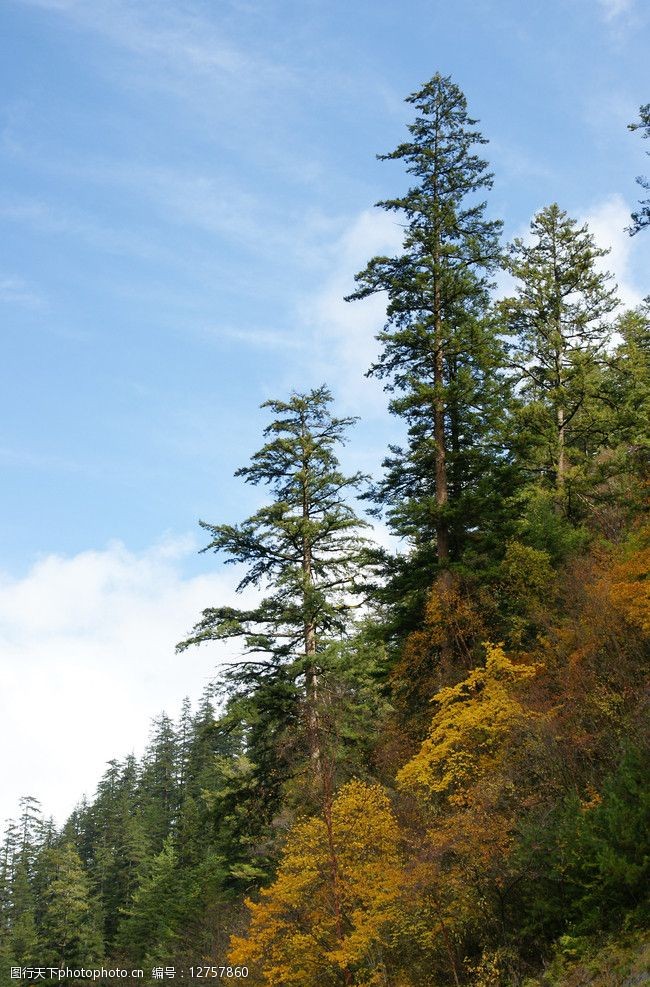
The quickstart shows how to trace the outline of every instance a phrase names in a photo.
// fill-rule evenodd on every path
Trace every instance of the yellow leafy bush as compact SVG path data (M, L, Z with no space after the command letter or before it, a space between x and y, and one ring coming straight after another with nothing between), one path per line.
M247 966L251 969L254 983L287 987L349 983L369 985L382 983L384 932L397 915L402 885L402 873L399 829L383 787L354 780L345 785L324 815L298 824L289 835L275 883L261 892L258 902L247 901L251 919L247 937L232 938L229 963Z
M398 772L397 780L400 787L420 796L445 795L453 805L465 802L467 789L480 777L495 769L505 740L527 721L535 718L536 714L522 704L517 696L517 685L537 675L537 666L517 664L509 659L501 646L488 644L486 666L473 669L463 681L454 686L441 689L432 700L438 706L428 735L417 754Z

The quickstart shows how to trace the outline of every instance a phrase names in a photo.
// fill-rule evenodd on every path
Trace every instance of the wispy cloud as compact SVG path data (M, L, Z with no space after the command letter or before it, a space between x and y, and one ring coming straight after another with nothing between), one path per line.
M513 142L492 139L490 143L490 159L497 174L497 181L503 181L524 178L530 180L546 180L554 176L554 171L551 165Z
M244 152L263 161L268 174L278 173L298 186L326 185L330 177L322 161L291 141L291 115L300 109L299 93L319 87L330 97L333 84L332 72L304 63L301 67L278 54L277 58L269 57L269 42L262 28L269 13L263 6L223 2L207 5L188 0L182 4L160 3L155 0L92 0L12 0L34 8L42 16L56 17L71 31L82 32L111 48L111 52L93 52L93 73L106 77L115 93L121 91L131 103L155 93L154 112L162 105L167 107L173 127L178 112L182 113L184 130L192 130L214 149L214 161L225 152L236 156ZM252 29L243 40L229 37L242 17L250 19ZM341 97L347 97L350 87L360 83L357 77L341 90ZM7 143L16 139L15 128L7 129Z
M9 277L0 275L0 303L6 303L30 307L41 307L44 303L44 299L40 291L32 284L21 278L11 276Z
M144 232L139 234L134 231L112 228L99 222L95 218L30 197L16 196L0 192L0 218L36 229L41 232L59 235L68 235L78 238L91 245L111 253L133 255L148 259L163 259L167 253Z
M375 337L384 325L386 301L382 295L373 296L363 301L348 303L343 299L355 289L354 274L362 269L375 254L396 254L401 248L403 231L394 216L379 210L364 210L350 221L344 230L329 246L330 269L324 280L322 288L301 300L298 307L298 324L309 329L313 337L313 346L310 352L314 372L322 377L335 381L344 406L374 416L385 413L386 401L381 384L364 376L379 352Z
M158 60L167 70L192 71L209 76L234 79L248 86L263 87L273 78L287 78L287 69L259 56L253 56L226 39L225 33L213 20L202 16L196 4L163 4L149 0L141 0L136 4L123 0L96 0L92 3L82 0L19 0L22 4L45 10L64 17L77 28L99 35L119 47L140 56Z
M132 221L123 229L113 229L105 222L74 207L0 192L0 217L26 223L45 231L75 235L100 248L115 253L125 252L142 257L183 264L183 256L178 251L162 248L159 237L151 235L147 227L153 225L197 232L221 239L260 257L273 258L281 251L291 255L294 263L317 264L321 254L321 242L337 225L318 209L288 205L241 182L233 172L214 167L210 171L115 158L67 156L49 147L38 147L24 140L14 142L10 152L15 161L24 162L38 172L75 185L79 183L129 193L141 210L144 203L150 207L140 220L140 229L134 229ZM193 250L198 254L205 245L195 240Z
M611 22L621 18L623 16L631 13L634 5L634 0L598 0L601 11L606 21Z
M75 461L51 454L41 453L22 447L18 449L0 445L0 463L13 469L26 469L51 473L57 472L76 473L88 472L88 466Z
M243 329L226 326L208 326L203 330L205 335L220 341L231 341L245 346L271 350L304 350L307 342L295 333L288 330L282 330L271 328L253 328Z

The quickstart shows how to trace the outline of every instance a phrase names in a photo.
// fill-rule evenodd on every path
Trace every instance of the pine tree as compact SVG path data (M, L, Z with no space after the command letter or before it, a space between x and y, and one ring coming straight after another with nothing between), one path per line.
M136 890L121 925L117 941L119 948L125 951L128 956L139 962L147 955L159 962L170 959L176 938L174 928L178 916L182 909L181 888L182 877L178 872L176 855L172 842L168 838L160 851L153 859Z
M330 392L324 386L305 394L293 394L289 401L271 400L262 405L275 416L264 432L268 441L237 474L253 485L268 485L273 499L240 525L201 525L213 538L204 551L225 552L228 562L245 564L248 568L237 589L253 586L266 592L261 601L249 610L219 607L206 610L190 637L179 645L179 650L210 640L243 639L247 658L232 674L246 695L256 697L252 730L264 720L260 738L264 744L295 714L298 687L303 690L308 745L315 774L322 781L323 771L319 715L319 677L327 644L345 633L360 602L361 578L366 563L367 543L360 533L365 524L347 503L345 497L358 489L362 475L344 476L334 453L354 419L332 417Z
M42 842L43 819L39 800L32 796L24 796L19 800L20 812L18 823L19 836L18 851L19 855L24 859L29 867Z
M386 390L395 395L389 405L391 412L403 418L409 427L407 448L394 447L385 463L386 476L375 492L376 501L386 508L391 529L414 547L393 595L402 596L409 577L415 582L420 605L438 570L446 580L449 565L459 561L470 545L476 544L500 515L499 471L505 466L496 427L503 414L500 343L487 315L491 274L499 260L498 237L501 223L486 218L486 204L479 196L492 185L492 176L476 149L486 142L468 114L465 96L450 78L437 74L420 90L407 98L419 114L409 127L410 139L379 160L402 160L416 183L403 195L377 204L405 220L403 252L395 257L374 257L356 277L358 288L347 300L361 299L378 292L387 293L387 323L377 337L383 348L379 359L368 372L386 381Z
M36 924L36 899L34 881L39 854L47 841L48 829L44 827L39 800L31 796L24 796L19 800L20 812L18 821L8 823L0 861L0 953L10 957L12 963L27 964L37 961L38 943Z
M650 298L641 305L623 314L616 324L616 329L622 339L611 362L612 403L616 410L616 439L624 445L626 457L635 459L641 468L647 467L648 448L650 444Z
M0 852L0 945L6 945L11 928L12 898L12 891L18 855L18 827L15 821L10 820L6 823L4 838Z
M519 435L527 472L538 476L553 490L558 510L564 510L567 505L567 481L572 478L571 470L589 457L599 439L598 423L594 421L594 411L602 385L602 372L610 330L608 318L617 306L616 288L610 286L611 275L598 271L597 261L609 251L597 248L586 226L580 227L555 203L541 211L531 222L531 244L517 238L509 250L509 270L517 280L517 296L503 300L501 307L509 330L516 338L511 351L511 362L519 387Z
M142 867L149 854L148 842L140 809L138 787L139 768L135 758L131 755L122 763L113 759L98 785L97 794L86 815L79 820L80 836L74 844L82 848L94 891L98 896L104 921L104 935L106 943L110 944L115 936L121 911L129 902L138 882Z
M143 823L149 842L150 851L154 854L159 853L165 840L171 833L178 816L180 797L178 786L178 744L174 724L167 714L163 713L154 720L151 737L144 756L143 765L138 786L138 799L141 810Z
M11 901L11 928L9 940L9 952L14 962L23 965L27 965L38 962L38 950L39 944L36 923L35 910L36 902L26 858L22 855L17 864L12 886Z
M640 210L631 214L632 224L628 231L630 235L634 235L642 229L650 225L650 199L640 200ZM632 131L643 130L642 138L647 139L650 137L650 103L641 106L639 110L639 121L628 125L628 129ZM650 180L642 176L638 176L637 183L645 190L650 190Z
M178 793L179 807L187 795L189 763L192 745L193 732L192 711L189 697L184 697L182 704L181 713L175 729L177 749L176 754L176 784Z
M596 501L600 526L607 538L618 536L630 519L644 514L647 501L647 484L650 472L650 299L636 308L624 312L613 325L620 342L606 361L602 376L602 386L599 392L600 451L594 457L591 471L597 483L590 501Z
M90 965L102 958L103 950L97 906L92 897L89 880L79 856L72 844L64 844L44 850L41 857L42 877L39 947L41 951L41 965L71 966L86 964Z

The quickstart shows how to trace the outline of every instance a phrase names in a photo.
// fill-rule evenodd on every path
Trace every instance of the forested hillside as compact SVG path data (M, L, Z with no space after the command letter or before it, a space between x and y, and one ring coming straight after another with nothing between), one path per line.
M25 967L142 967L145 981L209 979L279 987L642 984L650 977L646 948L649 820L647 704L650 530L646 517L650 432L650 302L626 311L592 234L554 202L539 210L525 236L506 246L489 201L492 178L483 153L486 142L455 83L438 74L408 100L413 120L385 175L398 191L380 204L404 229L402 252L373 258L357 276L352 305L381 292L388 309L371 374L384 382L391 412L404 423L404 444L388 448L381 476L345 475L339 463L341 446L353 436L354 418L338 417L327 385L266 402L267 426L258 452L238 472L242 482L258 487L261 508L235 525L203 522L207 551L239 566L250 609L233 609L213 600L178 647L180 661L210 661L209 641L229 639L235 659L193 708L186 699L179 720L159 716L143 757L110 762L91 801L82 801L60 830L44 818L35 799L27 797L5 836L0 863L0 978L3 985L32 980ZM372 537L375 517L388 525L396 549L379 548ZM647 236L648 204L642 201L630 232ZM649 133L647 105L637 126ZM497 274L508 297L493 290Z

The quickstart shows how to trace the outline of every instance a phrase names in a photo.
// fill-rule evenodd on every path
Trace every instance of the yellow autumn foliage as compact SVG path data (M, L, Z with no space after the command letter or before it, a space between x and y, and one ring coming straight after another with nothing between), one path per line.
M261 892L258 902L247 901L251 917L248 935L231 939L230 964L249 966L253 983L301 987L345 983L369 985L384 983L382 952L385 931L397 915L402 888L402 872L399 829L384 788L354 780L344 786L332 804L329 817L312 818L297 825L289 835L275 883Z
M436 795L446 796L452 804L463 804L468 788L495 768L505 741L520 726L537 715L522 704L517 697L517 686L537 675L537 666L517 664L509 659L501 646L488 644L485 666L474 669L457 685L439 690L433 700L437 707L429 733L420 750L399 772L397 778L398 786L417 795L427 797Z

